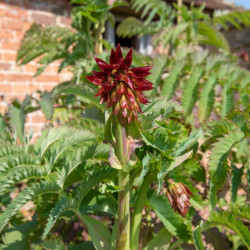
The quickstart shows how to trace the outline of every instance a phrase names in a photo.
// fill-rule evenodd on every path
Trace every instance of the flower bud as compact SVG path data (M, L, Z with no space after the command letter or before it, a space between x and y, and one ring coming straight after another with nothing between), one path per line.
M173 209L180 214L180 215L185 216L188 211L190 207L190 195L194 195L192 193L186 185L182 183L179 183L173 182L171 179L171 183L167 190L166 194Z
M152 68L151 66L130 68L132 63L132 50L131 48L125 58L123 58L122 52L119 44L116 49L111 51L110 60L110 64L107 63L100 59L95 57L96 62L101 70L102 72L92 71L93 75L86 77L89 81L97 85L102 86L98 92L95 96L101 96L100 102L103 103L107 101L106 108L112 108L114 113L118 118L120 123L124 124L128 124L134 122L138 116L137 112L142 113L140 106L140 103L147 104L148 102L147 98L141 92L146 91L153 89L153 83L143 78L151 73L148 71Z

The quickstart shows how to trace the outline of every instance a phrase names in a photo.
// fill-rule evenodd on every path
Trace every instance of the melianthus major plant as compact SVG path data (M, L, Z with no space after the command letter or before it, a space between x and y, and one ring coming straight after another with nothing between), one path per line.
M238 148L243 147L248 134L247 116L234 114L230 121L214 122L204 129L204 137L202 130L191 131L182 120L182 109L178 103L161 98L156 98L140 108L140 103L147 103L142 91L151 89L153 84L144 78L152 67L130 68L132 61L132 50L124 59L119 45L116 49L111 51L110 64L95 58L102 72L94 72L88 79L101 87L97 95L101 94L101 104L98 103L98 98L84 94L89 104L85 111L85 119L89 119L89 123L74 121L71 127L62 127L45 130L35 145L26 144L22 146L1 140L0 184L2 196L14 188L14 185L26 180L27 187L9 204L8 200L1 198L2 205L6 207L0 218L0 231L4 230L3 247L8 245L7 236L14 231L22 232L23 243L30 247L48 247L50 242L43 239L53 239L59 227L57 221L61 218L81 221L91 238L92 248L101 249L151 249L165 247L171 248L185 243L194 244L197 249L204 249L201 233L217 225L223 225L236 232L246 246L250 246L248 229L238 218L249 219L249 211L239 200L237 204L237 193L245 167L237 168L235 164L245 161L245 157ZM197 193L197 184L203 185L206 181L205 172L199 165L200 155L199 148L211 148L211 142L215 142L213 146L209 164L210 185L209 190L209 207L211 214L203 224L194 224L196 209L201 209L204 205ZM32 233L26 229L24 234L17 215L20 208L29 201L33 201L37 207L33 225L37 225ZM232 202L225 211L217 205L217 189L221 188L227 177L229 171L232 176ZM81 94L79 86L66 86L62 92ZM112 113L103 106L106 101L106 107L112 107ZM87 247L86 242L75 247ZM95 117L95 124L91 121L96 113L99 118ZM74 249L74 245L68 244L68 249ZM174 235L178 240L173 240ZM215 206L218 211L214 211Z

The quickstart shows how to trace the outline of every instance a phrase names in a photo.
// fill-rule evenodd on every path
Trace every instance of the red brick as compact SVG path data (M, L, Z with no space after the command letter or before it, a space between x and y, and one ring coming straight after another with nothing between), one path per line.
M57 82L59 81L59 77L58 76L50 75L40 75L34 79L36 79L36 82Z
M3 54L3 59L6 61L15 61L16 59L17 54L15 53L7 53L7 52Z
M13 100L17 99L21 101L23 101L26 95L25 93L22 93L18 94L14 94L8 95L10 94L6 95L6 101L9 105L12 101L13 103Z
M25 65L25 72L34 73L36 73L38 66L36 65L32 65L29 64Z
M28 22L24 22L23 29L23 31L26 31L30 29L32 25L32 23Z
M20 43L8 42L3 42L2 45L2 49L14 50L18 50L20 46Z
M11 69L11 64L9 63L0 63L0 70L2 70L7 71Z
M5 11L4 16L9 17L17 18L21 20L26 20L27 18L27 11L23 9L13 7L12 5L11 8L10 8L6 10Z
M2 26L4 28L14 30L23 30L23 24L24 26L23 22L11 20L4 20Z
M0 92L11 92L12 89L10 84L0 84Z
M43 91L50 91L56 86L54 86L50 84L44 84L43 87Z
M41 14L33 13L32 12L31 18L33 22L40 24L52 25L55 24L56 19L55 16L50 16Z
M26 81L31 82L32 80L32 76L28 75L14 74L9 74L11 75L6 75L5 78L7 81L20 82Z
M22 31L16 31L15 36L16 39L21 40L23 39L25 33Z
M3 114L7 111L8 106L6 105L7 106L0 105L0 113Z
M66 67L68 68L64 68L60 73L65 74L72 74L72 71L69 69L72 67Z
M1 9L0 10L0 17L5 17L5 10ZM0 6L1 8L1 4Z
M60 23L64 25L71 26L72 20L70 17L60 17Z
M0 30L0 39L13 39L14 37L14 32L10 31L2 30Z
M32 118L32 123L43 123L47 121L45 117L46 116L35 116L33 117Z
M25 95L27 91L26 90L26 84L16 84L12 86L12 91L15 92L25 93Z
M31 93L38 92L36 91L42 90L42 86L40 85L29 84L28 87L28 92Z
M24 1L22 0L9 0L8 3L12 5L23 7L24 5Z

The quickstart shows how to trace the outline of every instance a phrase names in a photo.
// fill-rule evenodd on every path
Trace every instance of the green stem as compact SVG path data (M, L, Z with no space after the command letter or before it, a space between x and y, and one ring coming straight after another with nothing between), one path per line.
M141 222L142 212L146 197L148 189L150 185L150 183L153 177L152 174L150 174L145 177L143 182L139 190L138 197L136 202L134 211L133 216L132 226L131 233L131 249L136 250L140 249L139 248L139 244L140 228Z
M116 249L119 250L129 250L130 240L130 203L129 205L130 198L129 175L130 174L126 172L121 170L119 173L119 185L122 190L119 192L118 203L118 227L116 243Z
M126 140L125 128L120 124L116 117L114 117L114 128L115 140L116 142L114 147L116 155L118 159L123 167L123 169L119 171L119 186L121 189L118 196L118 222L117 227L116 248L118 250L129 250L130 242L130 187L129 172L123 171L126 170L126 156L127 155Z
M104 22L103 20L99 22L96 32L95 39L96 39L95 44L95 54L97 54L97 55L102 53L103 49L102 47L102 43L100 41L102 38L102 34L104 26Z

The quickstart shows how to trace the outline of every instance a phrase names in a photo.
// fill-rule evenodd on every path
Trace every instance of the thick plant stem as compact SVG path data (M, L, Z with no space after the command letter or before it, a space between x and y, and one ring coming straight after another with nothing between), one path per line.
M182 17L181 16L181 12L179 8L178 12L177 23L179 24L181 21ZM181 8L183 4L182 1L183 0L177 0L177 5L180 9Z
M126 154L127 156L126 139L125 128L119 123L116 117L114 117L114 131L116 143L115 144L115 149L116 155L121 164L123 168L122 170L119 170L119 186L121 190L118 197L118 223L117 227L116 248L118 250L129 250L130 242L130 189L129 172L126 172Z
M122 190L123 188L123 190L119 192L118 205L118 227L117 236L116 249L121 250L129 250L130 240L130 207L129 200L130 202L130 197L129 190L130 192L129 181L129 173L126 172L121 170L119 173L119 185Z
M134 211L133 216L132 226L131 233L131 249L134 250L138 250L139 248L139 244L140 228L141 222L142 212L146 197L149 186L152 179L152 175L147 175L149 176L146 176L139 190L138 197L136 202Z

